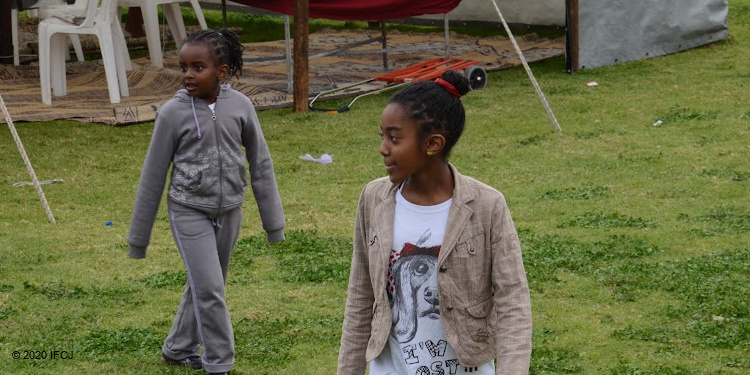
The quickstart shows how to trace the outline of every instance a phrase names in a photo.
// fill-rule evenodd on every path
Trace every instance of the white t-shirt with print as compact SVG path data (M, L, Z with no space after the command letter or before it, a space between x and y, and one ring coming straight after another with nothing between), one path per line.
M370 363L370 375L454 375L461 374L484 375L494 375L494 363L491 361L479 367L465 367L459 364L456 353L446 340L443 325L439 313L439 304L436 267L438 256L445 232L451 200L432 206L421 206L410 203L402 195L399 188L396 199L393 243L389 266L388 293L393 313L393 323L387 344L381 354Z

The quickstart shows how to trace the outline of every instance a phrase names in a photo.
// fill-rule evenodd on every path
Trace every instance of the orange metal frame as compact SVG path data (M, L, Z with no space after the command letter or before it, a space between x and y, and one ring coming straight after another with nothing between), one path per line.
M404 82L409 82L435 79L440 77L445 70L462 70L480 63L475 60L470 60L446 58L437 58L401 69L390 72L374 78L374 81L383 81L391 83Z
M462 71L469 67L480 64L478 60L469 60L446 58L438 58L397 70L367 80L331 90L321 92L310 101L308 106L310 110L321 111L328 113L340 113L348 111L357 99L365 96L378 93L417 81L428 80L432 80L439 77L447 70L455 70ZM313 105L321 96L335 92L344 90L367 83L374 81L382 81L387 82L386 86L382 88L362 94L354 98L349 104L337 109L316 108Z

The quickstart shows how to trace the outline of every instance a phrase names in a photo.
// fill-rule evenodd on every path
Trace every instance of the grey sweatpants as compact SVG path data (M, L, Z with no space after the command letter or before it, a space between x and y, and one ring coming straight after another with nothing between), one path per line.
M173 235L187 271L187 283L170 332L162 347L163 353L171 358L180 359L195 355L200 355L200 344L203 344L202 365L206 372L229 372L234 364L234 337L228 309L224 299L227 274L231 252L236 243L242 219L241 207L224 212L215 219L210 219L204 212L173 202L169 200L169 214Z

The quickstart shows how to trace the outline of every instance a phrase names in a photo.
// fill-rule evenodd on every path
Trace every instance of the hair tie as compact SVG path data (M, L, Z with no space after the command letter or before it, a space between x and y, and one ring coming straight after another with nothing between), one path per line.
M446 90L457 98L459 99L461 98L461 94L459 92L451 83L440 78L436 78L435 82L442 86Z

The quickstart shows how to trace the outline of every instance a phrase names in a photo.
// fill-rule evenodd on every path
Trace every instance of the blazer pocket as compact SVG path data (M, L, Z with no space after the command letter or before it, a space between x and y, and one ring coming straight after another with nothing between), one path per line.
M460 350L471 356L479 356L486 355L488 350L495 351L495 336L489 323L493 315L492 311L493 305L493 301L491 297L479 303L460 310L460 314L456 316L454 321L458 332L458 343Z
M468 316L466 320L467 322L467 330L472 339L478 342L487 342L491 336L491 333L488 316L489 317L493 307L493 299L489 298L484 301L477 304L466 309Z
M453 252L453 255L460 258L473 258L482 255L484 246L484 232L480 232L480 233L473 235L467 239L462 239L456 246Z

